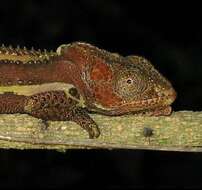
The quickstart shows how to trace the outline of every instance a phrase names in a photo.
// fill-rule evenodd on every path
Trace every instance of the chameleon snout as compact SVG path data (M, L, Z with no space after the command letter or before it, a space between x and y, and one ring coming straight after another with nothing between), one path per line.
M175 99L177 95L176 91L172 88L170 89L169 89L163 92L165 96L173 97Z
M176 91L172 88L165 90L163 92L164 97L166 97L165 103L168 105L171 105L175 100L177 96L177 95Z

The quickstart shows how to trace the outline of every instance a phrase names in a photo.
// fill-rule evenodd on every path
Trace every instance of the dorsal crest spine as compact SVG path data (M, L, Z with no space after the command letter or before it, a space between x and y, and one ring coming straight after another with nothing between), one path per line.
M39 48L39 50L36 50L32 47L29 51L26 47L20 48L20 46L18 46L15 48L14 48L10 45L6 47L3 43L0 47L0 63L5 63L26 64L38 64L49 63L51 58L58 56L56 52L50 51L50 52L45 49L42 52Z

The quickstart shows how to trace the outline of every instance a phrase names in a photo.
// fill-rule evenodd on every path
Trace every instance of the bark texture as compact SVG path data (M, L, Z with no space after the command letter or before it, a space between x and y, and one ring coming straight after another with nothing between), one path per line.
M202 112L182 111L175 112L170 116L153 117L139 116L134 116L130 115L118 117L111 117L99 115L91 115L100 127L101 135L98 139L89 139L87 132L83 130L80 126L72 122L48 122L49 127L45 130L44 123L40 120L24 114L0 114L0 148L12 149L49 149L64 150L75 148L93 148L116 149L114 148L123 149L145 149L158 150L181 151L185 151L202 152ZM150 137L146 137L152 129L153 132Z

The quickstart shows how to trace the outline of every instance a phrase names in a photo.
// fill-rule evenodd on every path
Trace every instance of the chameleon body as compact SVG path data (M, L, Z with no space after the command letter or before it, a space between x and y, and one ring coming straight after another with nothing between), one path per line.
M86 43L78 42L59 46L56 52L52 52L31 50L1 46L0 51L0 113L26 113L45 121L50 120L67 120L74 121L88 131L90 138L95 138L99 136L100 132L97 125L88 114L88 112L94 112L106 115L114 116L126 114L144 114L157 116L160 115L167 115L171 114L171 105L174 101L176 97L176 93L171 84L166 78L159 73L149 61L142 57L136 56L128 56L124 57L116 53L111 53Z

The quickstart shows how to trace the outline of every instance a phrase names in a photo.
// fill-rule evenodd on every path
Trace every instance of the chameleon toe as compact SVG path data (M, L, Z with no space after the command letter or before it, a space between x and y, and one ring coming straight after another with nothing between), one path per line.
M96 124L92 124L91 127L91 131L92 135L91 136L89 132L89 137L94 138L98 138L100 135L100 131L97 125Z

